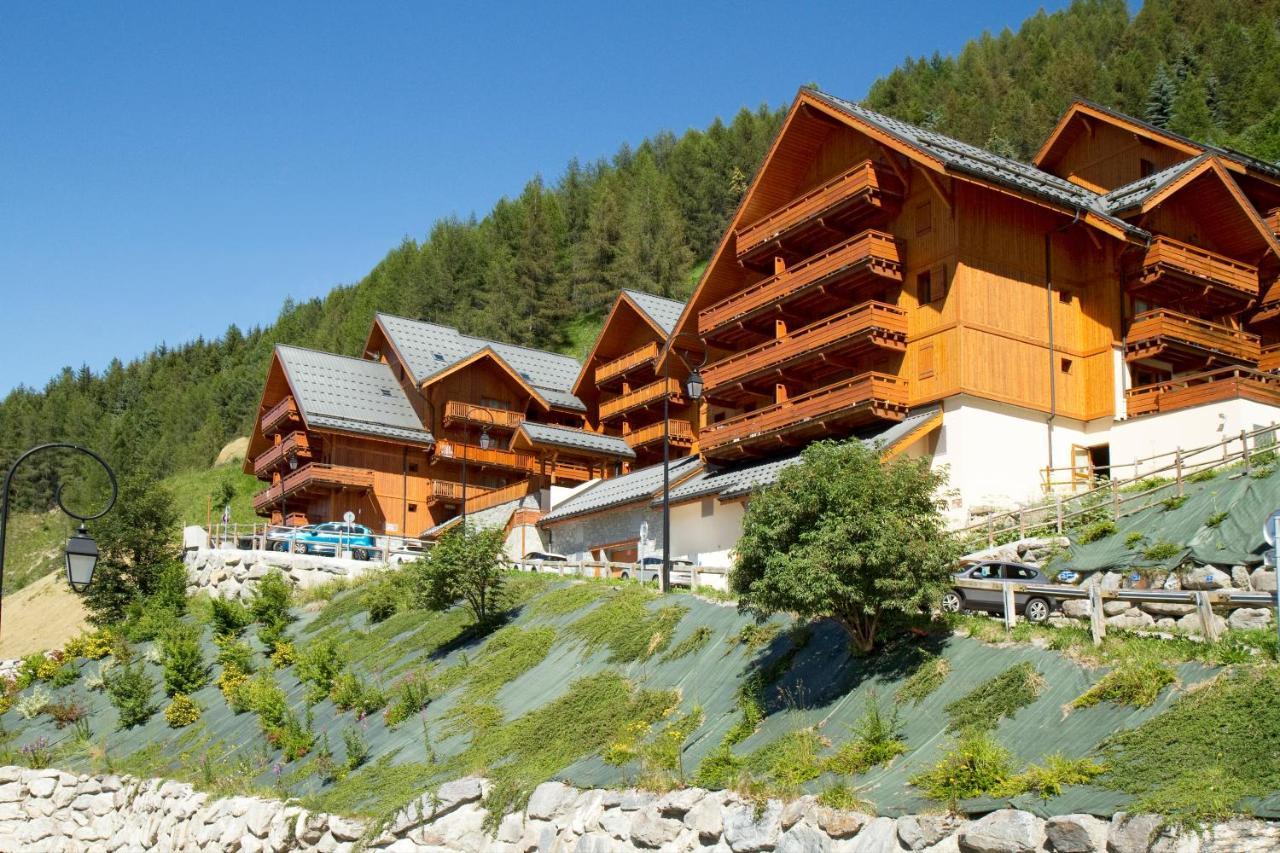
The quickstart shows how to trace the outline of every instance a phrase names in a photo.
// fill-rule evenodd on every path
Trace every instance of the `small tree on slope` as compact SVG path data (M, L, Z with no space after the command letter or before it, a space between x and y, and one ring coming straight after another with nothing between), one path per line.
M729 584L738 595L741 609L761 615L787 610L802 618L830 616L847 631L859 652L872 651L883 615L892 611L912 614L935 604L946 587L959 547L944 525L936 499L946 475L930 470L928 461L899 458L882 463L878 453L856 441L847 443L819 442L804 450L802 463L783 471L777 483L753 497L748 507Z
M442 609L461 599L472 614L477 625L487 626L497 618L500 607L505 570L500 558L504 540L503 530L497 529L476 530L469 525L454 528L441 537L426 559L417 564L417 596L420 604L429 609Z

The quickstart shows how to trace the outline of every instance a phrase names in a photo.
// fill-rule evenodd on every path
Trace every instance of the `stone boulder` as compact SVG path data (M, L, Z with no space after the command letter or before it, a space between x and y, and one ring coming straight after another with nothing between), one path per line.
M1277 586L1276 571L1273 569L1260 568L1254 570L1250 576L1251 586L1254 591L1275 592Z
M1148 853L1153 840L1163 821L1158 815L1131 815L1121 812L1113 816L1108 833L1108 850L1112 853Z
M1071 814L1051 817L1046 821L1045 830L1050 849L1058 853L1093 853L1106 850L1109 826L1107 822L1086 814Z
M1178 629L1185 633L1199 635L1203 633L1200 617L1198 613L1193 613L1185 616L1178 620ZM1216 631L1219 635L1227 629L1227 620L1221 616L1214 614L1212 617Z
M960 849L966 853L1034 853L1043 849L1046 841L1046 831L1044 821L1029 812L1012 809L1003 809L991 813L969 825L960 832L958 840Z
M1136 608L1130 608L1121 614L1109 617L1106 621L1107 625L1128 630L1148 628L1154 626L1155 620L1152 616Z
M1253 589L1249 570L1246 566L1240 565L1236 565L1231 568L1231 575L1232 583L1235 588L1248 591Z
M1227 621L1230 627L1234 629L1242 629L1265 628L1272 622L1272 610L1268 608L1239 608L1232 611Z
M1138 605L1142 611L1158 618L1168 617L1176 619L1191 613L1195 613L1196 606L1188 603L1164 602L1142 602Z
M1206 566L1202 567L1186 568L1180 570L1179 577L1182 590L1212 590L1232 588L1232 579L1229 574L1217 568Z

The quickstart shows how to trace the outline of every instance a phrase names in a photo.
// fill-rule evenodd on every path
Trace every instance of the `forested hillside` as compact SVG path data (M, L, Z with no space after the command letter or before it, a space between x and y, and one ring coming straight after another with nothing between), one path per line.
M246 332L232 326L220 339L163 347L130 364L114 363L101 373L68 368L41 390L19 388L0 403L0 466L37 441L72 438L102 449L121 469L158 475L208 464L224 442L248 429L271 347L279 341L349 353L358 351L375 310L440 321L469 332L546 348L566 349L622 286L682 297L691 289L691 272L707 258L781 120L783 106L743 110L731 121L676 135L666 131L597 164L571 163L554 183L536 177L480 219L438 221L421 240L405 240L357 284L338 287L323 299L285 303L275 324ZM1030 157L1070 99L1083 95L1194 137L1232 145L1272 160L1280 157L1280 0L1149 0L1132 19L1123 0L1080 0L1060 13L1035 15L1018 29L977 37L956 56L912 58L873 85L865 101L872 107L1023 159ZM35 509L47 504L55 492L61 461L46 459L18 483L18 505Z

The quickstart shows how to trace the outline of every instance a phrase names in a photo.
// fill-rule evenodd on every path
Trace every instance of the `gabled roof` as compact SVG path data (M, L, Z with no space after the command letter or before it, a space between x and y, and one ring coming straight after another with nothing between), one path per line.
M713 495L724 501L740 498L777 481L782 471L801 462L803 457L798 453L790 456L743 466L705 468L681 485L671 490L670 501L681 502ZM858 438L866 447L879 450L887 456L896 455L900 441L918 439L929 426L941 423L941 409L936 406L929 406L913 412L901 421L883 429L865 432Z
M305 423L312 429L329 429L426 444L433 442L432 434L424 429L418 416L390 368L383 363L279 344L275 351Z
M551 405L577 411L586 411L586 406L572 394L572 387L581 366L573 357L465 335L450 327L378 313L374 322L380 326L417 385L428 383L455 364L485 349L489 349L509 366L513 372L538 391Z
M548 446L625 459L635 459L635 453L627 443L621 438L575 428L524 421L511 439L514 444L521 436L533 446Z
M1196 157L1182 161L1131 183L1118 187L1102 196L1103 205L1112 213L1117 215L1129 209L1142 206L1152 197L1163 191L1193 170L1208 161L1210 155L1203 154Z
M667 335L671 334L685 306L685 302L666 298L635 290L623 290L622 292L639 308Z
M659 463L622 476L598 481L562 502L542 519L542 523L553 522L594 512L615 508L642 501L646 502L661 492L663 478L663 466ZM673 485L690 476L701 467L701 460L694 455L674 460L670 463L670 479Z
M1078 99L1065 110L1032 162L1038 166L1046 160L1072 120L1083 115L1103 118L1148 138L1158 140L1175 149L1192 156L1207 152L1215 153L1239 165L1274 179L1280 179L1280 167L1231 148L1200 142L1125 114L1088 99Z

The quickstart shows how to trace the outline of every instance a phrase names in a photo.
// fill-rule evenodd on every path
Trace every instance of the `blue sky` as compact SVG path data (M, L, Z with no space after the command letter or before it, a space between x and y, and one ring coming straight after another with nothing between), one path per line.
M405 236L422 236L441 215L482 213L537 172L554 181L572 156L590 161L662 129L683 130L761 103L784 104L807 80L852 99L909 55L954 51L983 30L1017 25L1043 4L1020 0L903 3L737 3L390 4L82 4L43 2L0 8L0 394L21 383L41 387L62 365L104 367L113 356L131 359L159 344L220 335L231 321L247 327L272 321L285 297L306 298L358 279Z

